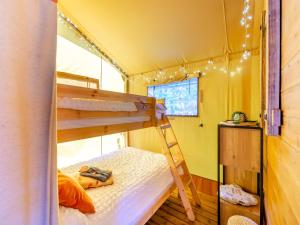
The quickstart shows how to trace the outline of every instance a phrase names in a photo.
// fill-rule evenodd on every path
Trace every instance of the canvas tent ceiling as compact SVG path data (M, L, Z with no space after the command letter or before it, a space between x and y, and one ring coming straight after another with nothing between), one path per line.
M142 0L79 0L75 1L71 0L60 0L59 5L64 13L74 21L103 50L112 58L129 74L135 74L208 58L223 55L226 48L227 42L231 52L238 52L242 50L242 44L244 41L244 30L240 25L239 21L241 16L243 5L243 0L157 0L150 1ZM252 35L249 46L254 49L259 47L260 37L259 27L261 19L261 15L263 0L250 0L252 8L253 20L252 28L250 32ZM228 42L226 40L226 34L227 32Z

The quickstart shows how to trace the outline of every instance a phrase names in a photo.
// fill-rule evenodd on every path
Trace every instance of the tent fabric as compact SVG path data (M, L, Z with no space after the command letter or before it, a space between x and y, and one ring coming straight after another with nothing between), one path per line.
M56 4L50 0L20 1L2 0L0 10L1 17L0 24L0 98L1 105L0 116L0 141L1 145L0 168L1 172L0 189L0 218L5 224L16 225L22 224L27 225L58 225L57 217L58 207L57 202L56 167L55 110L55 96L55 60L56 38Z

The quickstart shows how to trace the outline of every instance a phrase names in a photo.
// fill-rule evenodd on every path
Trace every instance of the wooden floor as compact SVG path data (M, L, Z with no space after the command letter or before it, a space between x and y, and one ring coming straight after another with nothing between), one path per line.
M193 207L196 218L196 221L192 222L188 220L183 207L180 200L177 196L176 190L163 205L159 209L152 217L147 223L147 225L186 225L190 224L197 225L211 225L209 224L217 225L217 198L206 194L200 193L199 194L201 201L201 207L196 206L193 202Z

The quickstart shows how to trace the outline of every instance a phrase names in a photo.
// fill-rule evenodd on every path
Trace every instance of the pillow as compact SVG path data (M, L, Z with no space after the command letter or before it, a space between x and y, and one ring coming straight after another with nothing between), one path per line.
M95 213L95 208L91 199L85 191L77 181L70 177L60 172L58 172L58 186L59 200L59 204L63 206L72 208L77 209L81 212L84 213Z

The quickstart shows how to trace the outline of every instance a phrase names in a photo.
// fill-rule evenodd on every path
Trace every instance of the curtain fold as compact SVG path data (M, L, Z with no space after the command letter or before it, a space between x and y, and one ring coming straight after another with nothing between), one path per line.
M20 1L2 0L0 10L0 101L1 105L0 114L0 169L2 173L0 181L0 216L2 223L13 225L58 225L57 214L56 156L55 95L55 63L56 41L56 4L50 0Z

